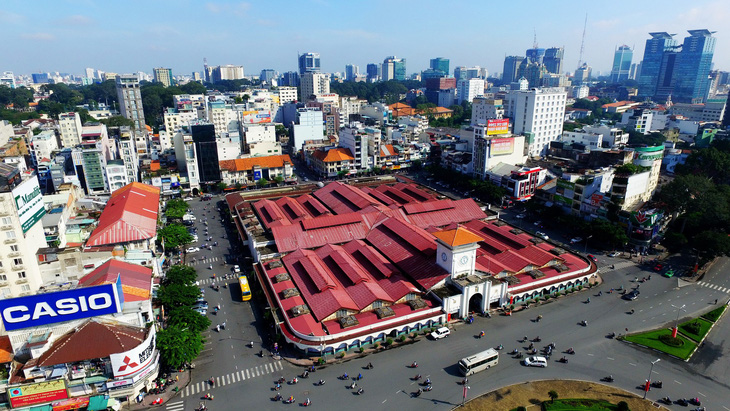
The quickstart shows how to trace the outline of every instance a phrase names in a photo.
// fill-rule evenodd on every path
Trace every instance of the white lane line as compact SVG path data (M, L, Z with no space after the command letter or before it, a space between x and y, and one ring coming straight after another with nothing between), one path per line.
M632 363L628 363L632 366L637 366L637 364Z
M283 365L282 367L281 361L279 361L275 363L277 369L279 370L283 370Z
M723 407L724 409L728 411L730 411L730 408L728 408L724 406Z
M590 356L594 356L594 354L590 353L586 355Z
M380 404L384 404L387 400L387 399L381 402L383 403Z
M681 385L682 383L676 380L674 380L674 382Z
M616 359L609 357L605 357L609 360L614 360Z
M249 373L249 369L244 370L246 371L246 376L247 378L251 378L251 374Z
M698 394L704 396L702 397L706 397L706 395L700 392L698 392Z

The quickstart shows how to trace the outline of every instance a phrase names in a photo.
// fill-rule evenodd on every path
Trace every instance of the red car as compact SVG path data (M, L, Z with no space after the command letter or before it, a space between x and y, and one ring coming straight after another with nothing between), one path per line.
M597 258L593 255L589 255L591 254L587 255L588 258L595 263L597 263Z
M659 263L654 266L653 270L657 272L661 271L663 268L663 264Z

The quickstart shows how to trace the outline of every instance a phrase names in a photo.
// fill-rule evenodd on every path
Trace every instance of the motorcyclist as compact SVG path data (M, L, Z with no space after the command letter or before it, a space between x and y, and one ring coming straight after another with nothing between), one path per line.
M342 379L348 379L348 377L349 377L347 373L345 373L342 375Z
M363 388L359 388L357 392L359 393L357 394L363 394L364 392Z
M318 385L323 385L325 384L325 380L321 379L320 379L318 383Z
M415 360L411 365L412 368L414 368L418 367L418 364Z
M372 369L373 367L372 363L370 361L367 366L368 369Z
M309 406L311 403L310 399L308 397L305 402L304 401L305 406Z
M362 379L362 375L360 372L357 377L357 380L361 380Z
M431 383L431 382L430 378L427 378L424 383L426 385L430 385Z
M287 401L291 403L292 402L294 402L294 397L292 396L290 396Z

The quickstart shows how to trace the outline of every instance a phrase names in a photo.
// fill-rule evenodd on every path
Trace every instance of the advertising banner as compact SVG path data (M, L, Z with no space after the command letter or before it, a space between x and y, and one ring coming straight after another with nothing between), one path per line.
M13 408L22 407L65 399L69 397L66 389L65 380L59 379L44 382L24 385L17 387L7 389L7 395Z
M254 170L253 173L254 177L254 181L257 181L261 179L261 170Z
M502 139L491 139L491 149L490 151L492 156L501 155L512 154L514 150L514 138L504 138Z
M487 121L487 135L492 135L509 134L509 119L491 119Z
M118 279L117 283L61 291L0 300L0 311L5 328L9 331L96 316L121 312L121 308L123 301Z
M635 149L634 164L645 167L651 167L655 161L663 159L664 146L655 146L653 147L640 147Z
M271 115L270 111L245 111L241 113L242 115L242 119L244 124L256 124L271 123L272 121Z
M604 196L604 195L595 193L591 195L591 205L594 206L599 206Z
M110 355L110 359L113 372L114 378L129 376L134 374L146 368L154 357L155 347L155 328L151 327L148 336L142 344L126 352Z
M22 183L13 189L12 193L15 200L22 229L24 234L32 227L45 215L45 209L39 184L37 179L31 178Z

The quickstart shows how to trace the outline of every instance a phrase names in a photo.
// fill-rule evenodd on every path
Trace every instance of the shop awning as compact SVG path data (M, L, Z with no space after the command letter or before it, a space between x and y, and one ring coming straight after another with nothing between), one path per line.
M114 406L117 402L116 400L110 399L106 396L102 395L98 395L90 398L89 403L87 409L89 411L102 411L106 410L110 407L114 408Z

